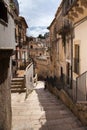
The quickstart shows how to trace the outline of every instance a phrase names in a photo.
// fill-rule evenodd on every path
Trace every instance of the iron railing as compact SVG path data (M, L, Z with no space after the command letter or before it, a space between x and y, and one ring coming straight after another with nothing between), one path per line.
M83 102L87 101L87 71L85 72L76 78L76 98L77 102Z

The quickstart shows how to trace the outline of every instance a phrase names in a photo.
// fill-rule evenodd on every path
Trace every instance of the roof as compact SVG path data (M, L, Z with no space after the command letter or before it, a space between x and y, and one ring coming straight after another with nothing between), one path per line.
M27 23L24 17L20 16L19 15L18 19L21 20L25 23L26 27L27 29L28 27Z
M50 25L50 26L47 27L47 29L50 29L51 27L54 23L56 19L54 18Z

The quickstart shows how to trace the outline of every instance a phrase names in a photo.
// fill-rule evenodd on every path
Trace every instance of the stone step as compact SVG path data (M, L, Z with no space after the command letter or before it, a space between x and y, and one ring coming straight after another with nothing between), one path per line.
M70 130L87 130L87 127L80 127L78 128L74 128Z
M26 88L12 88L11 91L13 93L19 93L26 92Z
M15 82L11 82L11 85L22 85L24 83L22 81L19 81Z
M15 85L11 85L11 88L26 88L21 84L22 85L13 84Z
M20 82L24 80L23 76L22 78L16 77L18 78L14 78L10 81L13 82Z

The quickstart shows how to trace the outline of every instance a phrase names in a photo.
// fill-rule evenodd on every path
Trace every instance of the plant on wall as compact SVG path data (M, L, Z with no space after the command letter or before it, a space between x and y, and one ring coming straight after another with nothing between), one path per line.
M10 2L10 7L13 11L15 8L14 3Z

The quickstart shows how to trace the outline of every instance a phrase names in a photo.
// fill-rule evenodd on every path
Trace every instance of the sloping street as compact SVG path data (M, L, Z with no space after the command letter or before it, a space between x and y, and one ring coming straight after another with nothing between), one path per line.
M65 105L58 99L50 93L49 94L48 90L44 90L44 82L38 81L37 87L35 89L28 97L29 98L25 99L25 93L20 93L22 94L16 93L12 93L12 130L85 130L87 129L83 127L81 123Z

